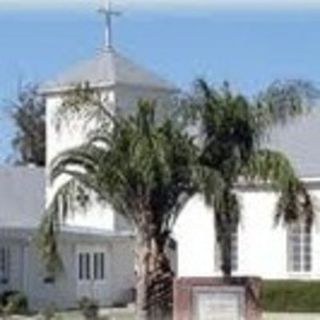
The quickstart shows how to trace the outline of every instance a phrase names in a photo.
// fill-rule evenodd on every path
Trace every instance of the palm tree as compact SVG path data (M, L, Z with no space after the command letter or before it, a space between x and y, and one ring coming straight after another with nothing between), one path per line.
M267 183L276 190L280 192L276 213L276 221L283 219L284 222L289 223L302 219L306 220L308 226L312 224L313 214L313 209L310 197L304 185L298 178L294 170L286 156L280 152L265 148L263 144L272 125L284 124L291 118L299 115L305 111L305 103L316 95L317 91L307 83L297 81L282 83L277 82L271 85L265 93L260 95L256 101L250 101L242 95L233 93L226 82L221 90L216 90L208 85L204 80L198 80L195 93L191 99L190 107L192 119L200 129L201 153L199 157L201 168L202 191L205 196L206 203L214 209L214 215L216 238L221 254L221 269L224 276L229 277L232 271L231 259L232 233L240 218L240 206L235 192L238 185L242 183L256 184Z
M149 319L166 319L169 315L171 302L173 274L166 254L166 250L174 222L186 202L195 191L193 167L196 160L196 149L190 137L180 129L176 122L169 118L158 118L155 104L147 102L140 102L135 113L128 115L112 115L105 111L101 111L109 118L99 128L90 134L86 143L79 147L63 152L54 159L51 168L51 178L53 182L64 174L70 178L59 187L55 194L41 228L42 240L41 246L43 258L47 258L48 266L53 265L54 261L53 256L58 257L58 249L55 241L59 229L61 212L58 208L62 208L62 216L68 215L68 204L74 191L74 185L95 192L101 200L111 204L115 211L123 216L132 223L136 232L137 300L137 316L138 320ZM82 96L75 94L77 101L67 103L71 107L87 100L90 95L82 91Z

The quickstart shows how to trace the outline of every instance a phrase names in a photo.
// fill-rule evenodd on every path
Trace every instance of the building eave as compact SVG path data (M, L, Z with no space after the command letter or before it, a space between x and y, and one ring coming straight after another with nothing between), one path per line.
M74 241L85 240L98 241L117 240L121 240L130 238L134 237L135 233L129 230L119 231L113 231L98 229L78 227L62 227L59 236L59 240L64 241ZM28 242L33 240L38 232L38 228L26 228L15 226L10 227L4 227L0 228L0 239L7 239L19 241L23 241Z
M274 191L274 189L270 183L263 181L250 182L244 181L240 181L236 184L235 188L240 191L255 191L253 190L262 191ZM305 184L306 188L320 188L320 177L314 176L312 177L300 177L300 181Z
M90 88L98 90L112 90L118 87L119 88L143 89L147 89L159 92L167 93L172 94L177 94L181 92L181 90L175 87L169 88L170 87L153 86L149 86L145 84L134 84L122 82L114 83L106 82L96 84L90 84ZM45 87L39 88L39 94L45 96L64 94L69 93L76 89L81 83L79 84L75 84L67 86L61 86Z

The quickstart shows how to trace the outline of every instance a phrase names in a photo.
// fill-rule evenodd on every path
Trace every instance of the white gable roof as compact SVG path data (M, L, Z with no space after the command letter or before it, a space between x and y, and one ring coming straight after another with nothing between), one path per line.
M45 208L45 174L44 169L29 167L4 167L0 169L0 228L21 228L28 229L35 228L38 226Z
M154 73L138 65L120 54L113 49L102 49L93 58L79 63L65 72L59 75L52 81L47 82L41 87L41 91L45 94L63 91L70 89L76 85L87 82L93 87L103 88L117 85L134 86L149 88L173 92L177 91L174 85L158 76Z

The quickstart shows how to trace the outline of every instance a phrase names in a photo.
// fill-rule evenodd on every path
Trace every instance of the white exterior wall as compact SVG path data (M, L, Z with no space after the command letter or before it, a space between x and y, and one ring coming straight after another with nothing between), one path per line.
M286 229L281 225L275 226L275 208L277 197L276 193L261 191L249 191L238 194L242 208L242 215L238 231L239 237L238 258L239 256L239 269L237 273L243 275L247 274L251 275L260 276L264 278L286 278L287 271L287 234Z
M178 276L210 276L213 274L214 266L214 249L213 218L213 214L205 205L202 196L196 196L189 201L177 221L174 230L174 237L177 241L178 245Z
M112 299L114 303L119 303L129 301L132 299L132 289L135 288L135 279L136 281L134 263L135 259L134 248L134 238L121 239L123 240L114 241L112 244L111 258L112 278Z
M277 196L274 192L262 190L248 190L239 192L239 197L242 208L242 214L239 226L238 245L238 258L239 268L235 275L245 275L258 276L268 279L320 279L320 227L317 218L312 229L312 271L308 273L293 273L287 271L287 230L282 224L275 225L274 216ZM221 275L215 270L214 257L215 257L213 211L205 206L203 200L200 196L196 196L189 202L179 218L175 227L175 236L178 242L178 276L210 276ZM311 190L316 210L320 195L320 188Z

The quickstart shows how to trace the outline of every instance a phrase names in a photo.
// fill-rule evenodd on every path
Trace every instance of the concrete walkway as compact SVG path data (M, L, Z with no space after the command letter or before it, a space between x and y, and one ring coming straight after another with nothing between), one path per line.
M265 313L262 320L320 320L320 314L301 314L289 313L291 314L285 313ZM133 320L134 318L133 311L129 309L104 309L100 311L101 320ZM57 314L56 319L59 320L84 320L80 313L76 311L71 311L73 312L69 312ZM39 316L30 317L18 316L12 316L9 320L42 320L43 318Z

